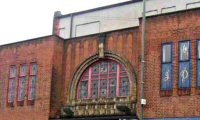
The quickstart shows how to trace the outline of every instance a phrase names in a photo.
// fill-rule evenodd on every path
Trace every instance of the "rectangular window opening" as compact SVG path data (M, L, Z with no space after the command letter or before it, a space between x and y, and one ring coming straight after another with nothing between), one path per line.
M191 87L190 72L190 41L182 41L180 42L179 43L179 84L178 82L179 90L179 95L187 95L191 93L189 92ZM185 90L188 90L188 92L185 92Z
M28 99L30 102L31 103L35 100L36 94L35 96L36 92L36 86L37 76L37 72L38 66L37 68L37 63L31 63L30 66L29 78L28 89Z

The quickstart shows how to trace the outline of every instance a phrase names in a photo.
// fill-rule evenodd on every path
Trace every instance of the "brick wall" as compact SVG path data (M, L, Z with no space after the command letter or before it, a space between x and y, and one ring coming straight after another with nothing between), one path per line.
M145 106L145 110L144 115L148 118L154 118L177 117L200 117L200 112L199 108L200 104L200 95L198 95L198 89L196 89L196 39L200 37L200 10L192 10L190 11L183 11L178 13L168 14L160 16L151 17L147 19L147 30L146 53L146 67L145 74L145 96L147 100L147 105ZM180 96L178 93L178 42L184 40L190 40L191 44L191 91L190 95L184 95ZM172 95L168 97L161 97L160 94L161 67L161 44L166 42L172 42L173 44L173 88Z
M49 36L49 37L40 38L22 42L10 44L11 45L5 45L0 47L0 102L0 119L3 120L46 120L49 118L50 94L51 83L52 73L52 64L53 60L54 48L55 45L54 40L57 37L53 37ZM8 81L9 69L10 65L16 65L17 67L17 71L19 71L19 65L25 62L28 66L31 62L37 62L38 68L36 87L36 97L34 105L28 105L27 102L27 91L26 93L24 105L19 107L16 103L16 99L17 101L16 95L17 87L15 87L15 94L14 107L11 107L7 106L7 97ZM26 92L27 88L28 80L26 80L25 90ZM15 85L17 86L18 85L17 80L16 79ZM19 72L17 72L17 77L19 74Z
M28 120L47 120L49 117L54 118L60 114L60 108L68 104L69 91L70 83L74 74L78 68L85 60L98 53L98 35L90 35L92 36L87 36L64 41L57 37L51 36L28 41L5 45L0 47L0 118L3 120L19 120L23 119ZM144 116L147 118L181 117L196 117L200 116L200 112L199 108L200 102L200 95L198 95L199 91L196 87L196 39L200 37L200 10L192 10L190 11L184 11L177 13L167 14L160 16L151 17L147 19L147 27L146 54L145 84L144 88L145 92L145 97L147 100L147 104L145 107ZM33 106L27 105L26 100L24 106L17 106L15 101L14 107L9 107L6 105L8 84L8 71L10 65L17 65L18 70L21 63L26 63L28 64L33 61L36 61L38 65L38 74L35 104ZM141 85L140 76L141 26L139 27L115 31L106 33L105 48L105 52L111 52L123 58L129 62L133 68L136 75L137 85L137 115L140 115L140 93ZM191 82L192 80L191 89L191 94L182 96L178 95L178 41L182 40L191 40L191 59L192 71ZM173 42L173 67L174 65L173 74L173 91L171 96L167 97L160 97L161 63L161 43L165 42Z

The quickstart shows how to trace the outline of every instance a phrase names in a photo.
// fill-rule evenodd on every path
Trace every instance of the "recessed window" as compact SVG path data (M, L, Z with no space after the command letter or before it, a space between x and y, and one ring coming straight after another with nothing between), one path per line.
M197 43L197 87L200 88L200 40L198 40Z
M25 93L26 80L27 70L27 65L26 64L22 64L21 66L20 64L20 69L18 83L18 101L24 101Z
M162 76L161 83L161 90L172 90L172 69L173 71L172 66L172 43L164 43L166 44L162 44L162 74L161 78Z
M29 82L28 89L28 100L35 100L36 85L37 75L37 64L35 63L31 63L30 66Z
M103 61L100 61L95 63L86 69L81 78L78 84L77 94L77 98L80 99L93 99L101 97L108 97L127 96L129 95L130 87L129 79L126 71L123 66L116 62L111 60L107 60Z
M15 84L17 73L16 66L11 66L9 69L9 80L8 84L9 82L8 87L8 103L13 103L14 102L15 94L15 86L16 88Z
M190 42L188 41L182 41L180 42L179 43L179 89L189 89L190 87Z

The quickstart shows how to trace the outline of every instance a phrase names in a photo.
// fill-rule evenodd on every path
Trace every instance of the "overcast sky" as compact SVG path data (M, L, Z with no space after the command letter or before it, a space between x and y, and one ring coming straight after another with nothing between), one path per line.
M54 11L61 11L62 14L66 14L70 13L89 9L103 6L116 3L127 1L130 1L128 0L4 0L0 1L0 16L1 14L0 21L0 45L19 41L26 40L32 38L39 37L47 35L50 35L52 32L52 27L53 17Z

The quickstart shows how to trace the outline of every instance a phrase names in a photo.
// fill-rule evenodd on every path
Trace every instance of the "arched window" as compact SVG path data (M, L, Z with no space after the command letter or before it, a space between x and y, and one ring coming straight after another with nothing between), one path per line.
M79 81L78 85L77 94L77 98L80 99L92 99L101 97L105 97L109 98L119 96L125 97L123 96L128 96L129 94L130 85L128 76L126 71L123 66L116 62L117 61L109 60L103 60L101 61L95 62L95 63L88 67L82 75Z

